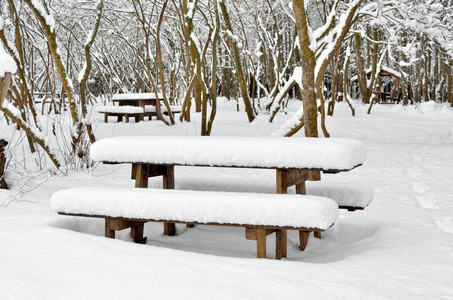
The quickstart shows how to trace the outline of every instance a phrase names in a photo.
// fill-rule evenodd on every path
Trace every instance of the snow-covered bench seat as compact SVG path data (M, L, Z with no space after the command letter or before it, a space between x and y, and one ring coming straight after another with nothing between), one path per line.
M368 206L374 199L374 191L370 186L362 184L342 182L311 181L306 182L306 193L309 195L323 196L334 200L338 205L340 209L346 209L349 211L362 210Z
M129 117L134 117L136 124L140 120L144 113L144 111L143 107L131 106L101 106L96 109L100 113L104 113L104 119L105 123L108 123L108 117L111 116L116 116L118 122L121 122L123 117L127 118L126 119L126 122L129 122Z
M145 108L144 115L150 117L156 116L156 107L152 105L146 105ZM173 116L173 118L176 113L181 113L182 109L182 106L170 105L171 112ZM161 105L161 112L166 115L168 115L168 110L166 106L162 104Z
M239 226L246 228L246 238L257 241L257 258L266 258L266 236L276 231L276 258L287 257L287 244L286 229L299 230L302 242L306 242L309 232L321 232L332 226L338 217L338 205L332 200L325 197L300 195L234 193L172 190L142 189L125 189L101 187L79 187L57 191L52 195L51 202L53 210L63 215L105 218L105 237L115 238L115 230L131 228L131 233L135 242L146 243L143 233L144 223L149 221L214 225ZM301 243L301 249L306 248Z

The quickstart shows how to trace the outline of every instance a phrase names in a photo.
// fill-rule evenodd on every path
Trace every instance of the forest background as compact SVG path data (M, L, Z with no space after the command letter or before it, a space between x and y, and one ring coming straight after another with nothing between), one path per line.
M22 134L20 140L8 148L17 155L12 158L15 168L34 168L66 173L72 170L90 168L89 147L96 139L94 103L110 103L112 93L162 92L164 105L171 111L170 105L177 104L183 106L179 120L161 115L159 119L170 126L178 122L190 122L193 117L201 118L200 135L209 135L215 123L217 99L220 95L245 107L244 115L250 123L259 115L266 115L272 123L277 113L285 113L289 99L300 99L300 109L273 134L290 137L303 128L306 137L317 137L319 127L325 137L329 136L325 123L325 115L333 115L336 101L348 102L353 117L355 113L351 100L358 98L371 109L376 100L375 90L392 90L395 83L379 77L383 67L399 75L398 97L403 105L431 101L453 103L452 80L453 52L453 0L380 0L376 1L356 0L292 0L241 0L77 1L2 0L0 4L0 56L3 62L0 71L0 109L9 124L15 124ZM3 168L8 167L9 161L2 159ZM9 138L3 137L3 150Z

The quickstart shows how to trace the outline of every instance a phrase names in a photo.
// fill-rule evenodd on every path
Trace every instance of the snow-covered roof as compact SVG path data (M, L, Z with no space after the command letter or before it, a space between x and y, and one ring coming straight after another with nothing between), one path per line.
M54 211L67 213L130 218L190 222L253 225L264 225L327 229L338 219L338 205L331 199L319 196L243 193L208 192L172 190L146 189L131 189L104 187L78 187L58 191L52 195L51 204ZM286 205L281 205L282 201Z
M117 94L113 95L112 100L116 101L121 100L141 100L156 99L156 94L154 93L136 93L132 94ZM159 100L160 99L164 98L163 97L161 93L158 93Z
M366 157L366 146L358 140L338 138L324 139L320 138L272 137L237 137L225 136L205 137L183 136L119 136L100 140L91 145L91 157L96 161L102 161L126 163L137 162L156 164L247 167L278 168L303 168L333 170L348 170L363 163Z
M382 66L380 71L380 75L382 76L382 72L391 74L393 76L399 78L401 78L401 74L400 72L388 67L384 66ZM358 78L357 74L350 79L352 81L356 81ZM373 69L369 68L366 70L366 74L370 74L372 70Z

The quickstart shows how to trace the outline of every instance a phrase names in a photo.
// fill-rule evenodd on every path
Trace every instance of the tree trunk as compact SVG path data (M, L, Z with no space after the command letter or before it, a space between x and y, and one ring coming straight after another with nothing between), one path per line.
M302 70L302 81L303 87L301 93L304 109L304 114L303 116L305 137L318 137L317 120L317 108L315 86L315 68L316 64L315 57L315 53L310 48L310 38L307 23L307 18L304 0L294 0L292 3L296 21L296 27L299 38L300 48L299 46Z
M229 42L233 49L236 71L240 87L241 93L244 103L249 122L251 122L254 120L255 116L248 94L248 89L247 84L245 80L242 68L241 60L238 49L237 44L234 40ZM219 3L226 26L229 31L233 34L233 29L230 21L228 12L225 4L223 1Z

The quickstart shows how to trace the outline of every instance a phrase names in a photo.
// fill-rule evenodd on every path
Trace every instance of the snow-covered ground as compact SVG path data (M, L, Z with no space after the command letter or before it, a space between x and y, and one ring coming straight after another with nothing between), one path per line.
M338 222L324 233L321 240L310 238L305 252L298 251L298 233L289 231L288 260L256 259L256 242L246 240L243 228L200 226L189 229L177 224L177 235L173 237L163 236L161 223L146 224L145 231L148 241L146 245L134 244L127 230L120 232L115 240L104 238L103 220L59 216L50 209L50 197L56 190L83 185L134 187L130 176L130 165L98 165L90 172L76 172L66 176L40 176L20 181L27 183L21 188L29 192L15 199L19 189L12 177L12 190L0 192L0 299L66 299L70 298L113 299L161 298L184 299L453 299L453 109L448 106L429 103L410 107L375 105L370 116L366 114L367 107L357 104L357 116L353 118L345 104L339 103L333 117L327 118L327 126L332 137L355 138L367 144L368 157L364 165L350 172L334 175L323 175L323 181L339 182L344 181L371 184L375 192L374 202L364 211L353 212L341 211ZM217 168L175 167L176 189L275 193L275 174L270 170ZM277 130L290 115L280 114L272 125L268 123L265 116L260 116L249 125L245 113L236 113L234 102L221 102L212 135L266 136ZM194 122L167 127L162 122L118 123L97 123L96 133L99 138L124 135L199 135L199 115ZM274 238L271 234L268 239L268 257L274 256ZM161 178L150 178L150 187L162 187ZM295 112L299 103L290 103L288 111Z

